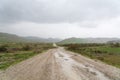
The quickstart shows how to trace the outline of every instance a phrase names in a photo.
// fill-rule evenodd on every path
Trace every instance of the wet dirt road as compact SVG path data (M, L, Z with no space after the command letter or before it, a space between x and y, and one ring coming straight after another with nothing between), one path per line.
M78 54L68 51L67 51L62 48L55 48L57 49L52 49L46 52L33 57L20 63L13 66L9 67L6 71L0 72L0 80L120 80L120 69L114 67L106 64L99 61L97 61L90 59Z

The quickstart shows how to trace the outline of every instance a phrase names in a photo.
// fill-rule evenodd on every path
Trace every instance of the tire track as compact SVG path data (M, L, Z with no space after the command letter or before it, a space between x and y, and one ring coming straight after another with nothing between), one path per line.
M98 70L95 69L91 67L88 67L83 64L77 62L70 57L73 55L67 54L66 53L61 51L62 50L58 50L57 53L55 53L56 58L58 61L62 66L64 74L70 78L70 80L112 80L110 79ZM71 75L72 73L72 77Z

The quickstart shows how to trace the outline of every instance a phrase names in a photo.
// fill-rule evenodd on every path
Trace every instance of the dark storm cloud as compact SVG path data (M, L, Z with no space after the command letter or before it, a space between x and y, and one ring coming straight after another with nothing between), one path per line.
M0 23L2 24L6 24L13 23L21 21L35 22L40 23L51 23L68 22L79 22L79 23L87 20L87 21L91 20L96 21L94 20L108 19L114 17L119 16L120 12L120 1L118 0L0 0Z

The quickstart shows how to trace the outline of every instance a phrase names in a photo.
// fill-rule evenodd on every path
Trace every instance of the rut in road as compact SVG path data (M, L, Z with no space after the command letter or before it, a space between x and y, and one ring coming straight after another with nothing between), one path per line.
M5 71L0 73L0 80L120 80L120 69L116 68L106 64L99 61L95 61L85 57L72 52L67 51L62 48L58 48L56 49L52 49L48 51L45 53L40 54L22 62L16 65L12 66Z

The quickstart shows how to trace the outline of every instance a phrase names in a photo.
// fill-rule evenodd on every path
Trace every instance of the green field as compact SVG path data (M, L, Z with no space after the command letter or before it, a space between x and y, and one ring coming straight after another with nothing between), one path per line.
M8 68L10 66L22 61L31 57L38 54L43 52L44 51L49 50L47 49L53 48L52 45L53 44L47 44L41 43L43 44L39 43L1 43L0 46L0 69L4 70Z
M93 59L97 59L102 61L106 63L117 67L120 68L120 46L117 46L113 44L108 45L110 44L69 44L67 45L62 45L64 46L69 50L83 55L89 57Z
M101 51L107 51L109 53L120 53L120 47L113 47L108 46L104 47L101 47L95 48Z

